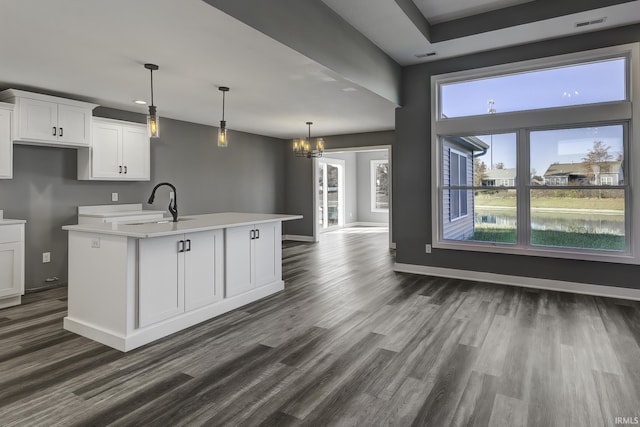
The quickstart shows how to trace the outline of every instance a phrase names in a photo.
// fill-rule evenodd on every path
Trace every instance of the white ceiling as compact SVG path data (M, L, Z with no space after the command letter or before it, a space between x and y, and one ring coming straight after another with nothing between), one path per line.
M115 108L145 113L147 107L133 104L134 99L150 100L150 74L142 65L147 62L158 64L160 68L154 75L154 100L160 116L217 126L221 118L222 98L217 85L229 86L231 91L226 94L225 118L230 129L283 138L299 137L307 133L306 121L313 121L312 134L322 135L393 129L396 105L344 79L330 70L199 0L0 0L0 41L0 87L19 86L65 94Z
M318 63L200 0L0 0L0 41L0 88L16 87L69 96L120 109L145 113L146 107L133 104L134 99L149 99L149 72L142 67L145 62L157 63L161 68L154 74L155 100L160 116L216 126L221 118L221 94L217 89L218 84L232 88L227 95L225 116L229 129L283 138L297 137L306 134L306 121L313 121L312 135L329 135L393 129L395 104L357 85ZM394 0L321 0L402 66L523 43L640 22L640 0L599 9L430 44ZM528 0L414 0L416 7L430 24L446 21L521 3ZM607 16L606 23L577 29L575 22ZM437 51L436 57L418 58L414 55Z

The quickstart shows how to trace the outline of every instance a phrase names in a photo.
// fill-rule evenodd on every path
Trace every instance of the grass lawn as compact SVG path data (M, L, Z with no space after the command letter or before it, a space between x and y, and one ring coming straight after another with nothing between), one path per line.
M606 210L624 210L624 198L577 198L535 197L531 199L531 205L534 208L581 209ZM516 207L516 201L515 197L485 197L479 195L475 197L475 203L477 206L490 207Z
M617 235L589 233L567 232L548 230L532 230L531 243L535 245L554 246L559 247L593 249L616 250L620 251L625 249L625 237ZM511 228L488 228L477 228L473 237L468 240L502 243L516 243L516 230Z

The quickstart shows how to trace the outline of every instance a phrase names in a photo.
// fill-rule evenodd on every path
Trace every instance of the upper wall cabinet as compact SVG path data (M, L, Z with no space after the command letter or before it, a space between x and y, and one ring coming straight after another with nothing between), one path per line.
M146 125L122 121L93 117L91 147L78 150L78 180L113 180L146 181L150 180L150 142Z
M12 125L13 105L4 103L0 103L0 179L12 179L12 163L13 155L12 132L11 134Z
M9 102L15 104L14 119L13 118L14 132L13 139L17 143L54 146L89 147L91 138L91 122L92 110L98 105L89 103L12 89L0 92L0 101Z

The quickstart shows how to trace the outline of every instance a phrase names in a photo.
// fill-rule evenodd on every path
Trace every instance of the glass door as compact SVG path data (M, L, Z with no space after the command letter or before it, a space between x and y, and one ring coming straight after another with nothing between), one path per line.
M318 163L318 195L318 224L321 231L343 226L344 224L344 160L323 158Z

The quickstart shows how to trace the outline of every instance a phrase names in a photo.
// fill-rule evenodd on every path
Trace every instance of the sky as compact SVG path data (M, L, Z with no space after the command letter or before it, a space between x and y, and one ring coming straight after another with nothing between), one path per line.
M509 75L441 85L442 114L449 118L488 114L491 106L497 113L622 100L626 99L625 58L616 58L607 60ZM594 141L601 141L610 148L609 152L615 160L623 151L623 125L571 129L536 131L530 133L531 145L530 159L532 168L540 177L552 163L580 163L593 146ZM516 164L516 133L477 136L492 147L481 158L487 166L503 163L505 168L514 168Z

